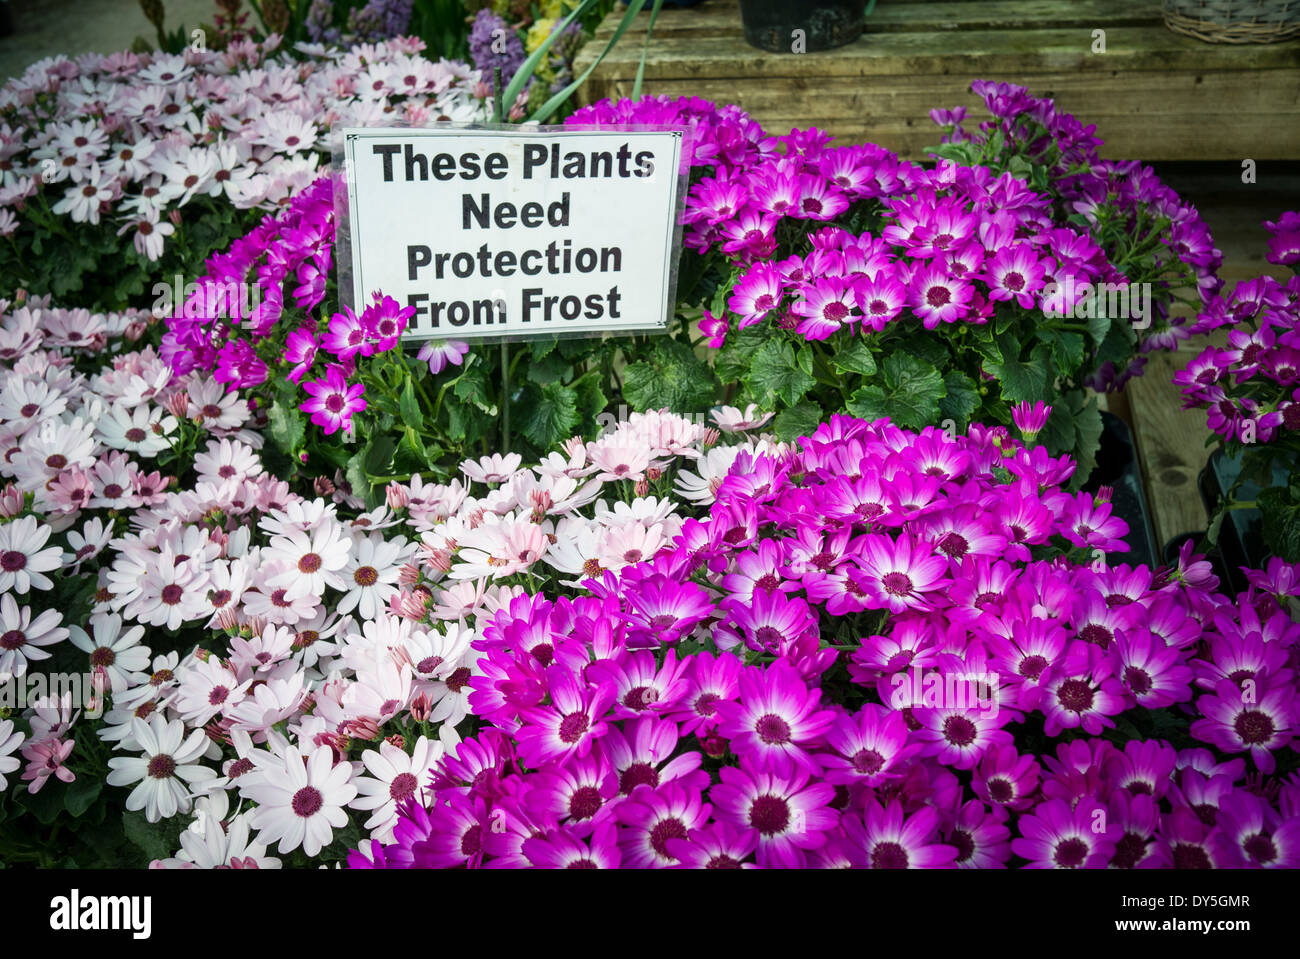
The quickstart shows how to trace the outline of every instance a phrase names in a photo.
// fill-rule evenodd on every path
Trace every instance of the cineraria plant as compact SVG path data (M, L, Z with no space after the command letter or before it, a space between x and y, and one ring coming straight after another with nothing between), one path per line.
M4 861L116 866L150 860L167 867L262 867L335 860L364 837L388 838L397 805L458 736L465 718L476 619L530 588L558 591L592 573L620 569L660 550L713 495L736 457L773 448L763 441L718 442L766 422L752 410L719 409L713 429L670 414L636 415L590 444L575 438L531 469L517 455L468 459L449 483L391 483L380 506L368 510L324 469L298 494L266 465L248 398L200 368L179 374L142 340L148 314L91 314L30 300L15 308L0 303L0 477L0 846ZM58 677L90 677L78 697Z
M932 169L912 164L877 146L836 146L816 128L773 138L741 110L690 98L595 103L570 119L572 123L668 123L689 129L691 182L679 300L705 307L698 333L716 353L713 366L737 397L780 411L775 427L780 436L796 436L836 410L871 417L887 414L909 428L949 421L959 430L971 422L1010 423L1010 408L1020 402L1047 402L1055 408L1042 439L1053 453L1070 452L1081 464L1077 482L1085 481L1098 445L1102 421L1087 388L1115 388L1142 364L1129 364L1140 338L1142 350L1173 345L1177 337L1166 324L1169 304L1180 283L1213 292L1217 259L1202 223L1146 170L1117 201L1067 204L1061 198L1095 194L1107 168L1094 158L1086 178L1077 166L1048 166L1037 153L975 149L978 143L947 144ZM1015 109L1032 102L1066 144L1073 119L1019 91ZM1125 304L1151 307L1141 318L1118 317L1093 290L1123 289ZM1151 302L1136 295L1154 280Z
M704 520L690 519L654 558L590 576L577 596L540 591L516 595L479 620L467 706L482 725L435 761L418 789L398 802L391 840L364 841L349 857L352 867L733 868L753 867L976 868L1293 867L1300 863L1300 778L1295 773L1297 624L1284 607L1300 592L1299 568L1274 560L1235 600L1218 592L1207 563L1185 549L1170 568L1106 567L1104 553L1121 548L1126 528L1097 498L1061 490L1076 464L979 426L957 436L835 416L792 449L739 454Z
M1259 507L1262 515L1260 527L1264 542L1272 554L1300 563L1300 212L1289 212L1263 226L1271 233L1267 261L1292 268L1295 274L1286 284L1266 275L1238 283L1229 295L1212 298L1189 331L1196 334L1227 329L1226 346L1208 346L1172 379L1185 395L1184 408L1205 408L1207 427L1216 435L1221 448L1239 460L1241 469L1210 526L1214 538L1228 509ZM1248 481L1262 488L1255 502L1238 502L1237 491ZM1285 477L1281 484L1274 482L1277 470Z
M0 296L13 298L18 289L56 296L62 304L104 310L152 302L158 294L149 284L193 281L205 257L257 223L252 211L278 208L317 179L341 127L403 120L416 126L439 120L484 120L489 114L488 89L465 64L424 59L421 40L410 38L346 50L319 48L294 59L279 50L280 37L272 36L260 43L237 39L220 51L187 47L181 54L127 52L41 59L0 90Z

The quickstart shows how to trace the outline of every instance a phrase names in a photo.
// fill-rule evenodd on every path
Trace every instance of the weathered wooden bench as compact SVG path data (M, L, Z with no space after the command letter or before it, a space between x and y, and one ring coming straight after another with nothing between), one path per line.
M828 52L773 54L749 46L743 38L738 0L707 0L700 7L662 10L646 50L644 93L697 96L739 104L775 133L817 125L846 142L873 141L915 160L939 140L928 110L963 104L979 117L984 110L968 88L974 78L1024 84L1036 95L1054 95L1060 107L1094 124L1107 143L1103 155L1146 160L1223 160L1300 158L1300 40L1268 45L1215 45L1177 35L1163 26L1158 0L882 0L866 22L866 34L851 44ZM585 101L630 95L643 51L648 14L644 13L589 78L582 95ZM603 48L621 14L615 12L579 54L579 74Z

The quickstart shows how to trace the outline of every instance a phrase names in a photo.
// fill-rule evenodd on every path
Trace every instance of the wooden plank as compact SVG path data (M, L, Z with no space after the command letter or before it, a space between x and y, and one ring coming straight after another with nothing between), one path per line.
M1238 46L1207 44L1175 34L1162 26L1108 28L1105 54L1092 53L1092 36L1088 28L999 31L910 32L873 34L836 50L803 54L773 54L747 46L741 36L652 38L645 69L647 79L771 79L779 77L866 77L965 74L973 76L1040 73L1096 73L1113 75L1137 71L1207 71L1300 68L1300 42ZM601 64L599 74L608 79L633 77L641 60L642 44L620 41ZM579 53L576 69L583 70L603 45L587 43Z
M1066 4L1056 0L987 0L983 2L952 2L898 3L885 1L866 19L865 28L868 33L994 29L998 30L1055 27L1109 28L1114 26L1162 23L1158 3L1147 0L1077 0ZM663 9L655 24L655 38L692 36L713 38L740 34L742 27L737 0L708 0L703 5L687 9ZM628 29L627 36L637 35L643 40L650 19L648 5ZM621 13L603 21L594 36L608 40L621 20Z
M1153 115L1183 115L1193 118L1201 116L1208 105L1231 103L1233 113L1273 117L1300 116L1300 70L1263 70L1244 73L1240 71L1151 73L1140 86L1118 84L1113 76L1054 74L1026 76L1000 74L998 79L1029 84L1034 95L1055 98L1059 107L1097 125L1104 137L1104 119ZM930 108L966 105L973 119L988 118L982 100L970 91L968 82L957 76L906 76L864 82L849 77L790 78L777 83L706 79L689 82L690 95L737 105L759 117L790 114L792 104L823 117L858 122L877 116L927 120ZM675 94L688 88L680 81L647 81L647 92ZM630 90L631 85L615 81L617 91ZM1202 128L1200 120L1192 119L1188 127Z
M1159 547L1177 535L1204 529L1208 520L1197 486L1197 477L1209 453L1204 444L1210 434L1205 425L1205 411L1181 409L1181 394L1171 381L1172 376L1187 365L1195 354L1179 351L1152 355L1142 376L1129 382L1124 391L1129 397L1139 459Z

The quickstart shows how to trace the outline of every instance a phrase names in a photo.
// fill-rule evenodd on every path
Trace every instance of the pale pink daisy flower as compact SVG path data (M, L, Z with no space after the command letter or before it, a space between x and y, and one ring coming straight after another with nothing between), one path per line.
M188 725L201 727L230 707L241 702L252 682L252 677L241 682L233 671L214 657L204 660L192 657L177 672L177 690L171 705Z
M476 461L467 459L460 464L461 472L471 480L483 483L500 483L510 478L519 467L522 461L522 455L515 453L503 455L498 453L483 457Z
M227 480L239 480L250 479L262 474L263 467L257 454L247 445L224 437L221 441L213 440L208 441L206 452L194 454L194 467L200 479L216 482Z
M731 433L744 432L759 428L772 419L775 414L771 412L759 414L757 404L749 404L743 412L735 407L723 406L711 412L710 418L723 433Z
M397 592L396 584L403 565L414 555L415 544L408 544L404 537L399 536L387 541L379 532L365 536L354 536L350 557L341 574L347 591L334 606L338 614L346 614L355 609L362 618L372 621L383 612L391 596Z
M42 611L33 621L31 609L27 606L19 607L12 595L7 593L0 597L0 683L25 675L31 662L48 659L51 654L43 648L67 639L69 630L61 626L61 613L52 609Z
M75 624L69 628L71 644L88 654L91 669L104 668L115 697L145 679L144 670L149 667L150 649L139 644L145 633L144 627L137 625L123 633L121 617L115 614L95 614L89 618L90 634Z
M76 775L64 764L75 745L75 740L62 741L56 738L47 738L39 741L32 741L22 748L21 752L28 764L21 777L23 781L29 782L28 791L32 794L38 793L52 774L65 784L74 781Z
M150 625L178 629L183 622L206 617L204 594L208 585L208 575L199 563L193 560L180 561L170 548L164 547L156 561L148 566L141 584L141 594L122 611L128 615Z
M592 464L598 468L596 479L603 481L629 480L634 481L642 479L646 470L650 467L653 452L644 444L636 446L629 444L615 445L611 440L588 443L588 451Z

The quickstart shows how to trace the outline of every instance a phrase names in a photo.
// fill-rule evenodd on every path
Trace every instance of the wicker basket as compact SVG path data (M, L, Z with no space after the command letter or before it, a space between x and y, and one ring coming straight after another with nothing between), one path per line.
M1267 43L1281 41L1300 36L1300 0L1163 0L1163 20L1171 30L1203 41L1215 43Z

